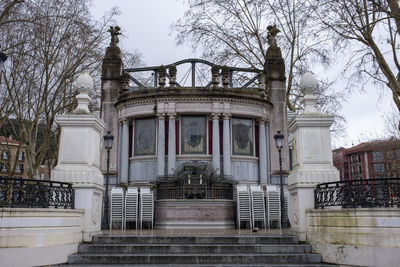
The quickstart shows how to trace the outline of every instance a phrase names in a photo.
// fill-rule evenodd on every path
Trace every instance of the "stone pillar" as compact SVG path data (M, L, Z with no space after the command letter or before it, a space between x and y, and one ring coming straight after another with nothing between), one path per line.
M169 119L168 146L168 169L167 173L169 174L173 174L175 170L176 164L176 142L175 123L175 118L176 114L175 113L171 113L167 115L169 115Z
M334 116L320 113L316 110L315 105L316 98L315 94L316 86L316 81L310 73L307 73L302 76L300 83L300 87L304 92L305 95L303 100L304 106L304 112L293 119L289 125L289 130L293 136L292 142L293 146L292 152L293 165L293 169L288 178L291 208L289 216L291 224L293 230L297 231L300 241L306 241L307 221L306 210L314 208L314 188L316 184L337 181L339 180L339 172L332 164L332 156L330 132L330 127L334 120Z
M223 165L224 175L231 175L231 150L230 131L230 121L229 123L230 114L224 114L223 121Z
M279 131L285 136L284 141L284 146L282 150L282 167L284 175L288 174L289 170L288 137L286 109L287 111L286 98L286 86L285 65L282 57L281 50L277 45L274 33L273 31L269 33L270 37L268 41L271 46L267 49L266 60L264 66L264 70L267 87L269 90L268 94L270 101L273 105L269 122L270 132L269 142L274 145L269 146L270 151L271 175L275 181L279 181L280 168L279 167L279 152L275 145L274 135ZM275 28L272 25L270 29Z
M78 78L76 82L76 87L80 93L77 97L78 102L78 106L72 113L68 114L58 115L56 119L61 128L61 133L57 166L52 171L52 180L56 181L72 183L75 191L75 208L84 210L83 221L83 241L90 242L94 234L100 233L101 226L101 222L103 191L103 176L100 170L100 154L102 135L104 128L104 124L102 120L89 112L88 107L90 99L88 95L89 91L93 90L93 81L89 74L83 73Z
M128 183L129 178L129 121L128 119L124 119L122 123L122 137L121 158L121 173L119 177L119 181L122 183Z
M104 135L106 131L110 131L114 138L114 144L110 152L110 170L111 176L115 175L117 170L117 160L118 146L116 143L119 139L117 134L122 133L118 131L118 112L115 107L115 103L117 102L121 85L123 63L121 57L121 52L118 46L118 38L111 38L110 45L106 48L106 53L103 59L101 80L102 78L101 93L101 118L105 124L105 130L103 134ZM104 148L101 152L101 169L105 174L106 168L106 162L107 152Z
M212 156L213 168L216 170L217 174L220 174L220 149L219 130L219 114L212 114Z
M157 163L157 175L164 175L165 173L165 119L164 115L158 115L158 136Z
M266 136L265 125L265 121L266 120L263 119L259 120L259 182L265 184L267 183L267 155Z

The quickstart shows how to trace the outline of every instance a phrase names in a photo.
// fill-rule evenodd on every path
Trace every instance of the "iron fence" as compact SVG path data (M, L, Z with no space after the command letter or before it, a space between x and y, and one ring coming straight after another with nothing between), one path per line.
M314 191L314 198L315 208L322 208L332 206L340 206L344 208L359 208L382 207L400 207L400 178L389 178L387 179L372 179L356 180L342 181L319 184L316 187Z
M74 189L72 188L72 184L60 182L30 179L16 178L0 177L0 207L10 207L23 208L27 207L32 208L47 208L52 207L56 208L61 207L74 209Z

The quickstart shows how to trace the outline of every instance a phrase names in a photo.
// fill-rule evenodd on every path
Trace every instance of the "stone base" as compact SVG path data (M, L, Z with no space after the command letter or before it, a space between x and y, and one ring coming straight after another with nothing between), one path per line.
M176 200L159 200L155 201L155 228L158 229L230 229L235 228L235 218L236 202L232 200L213 200L201 199L197 200L185 199L180 199Z

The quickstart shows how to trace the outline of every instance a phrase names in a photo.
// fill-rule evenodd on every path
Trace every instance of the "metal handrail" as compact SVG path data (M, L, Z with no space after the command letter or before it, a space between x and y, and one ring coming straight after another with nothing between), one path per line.
M371 179L355 180L341 181L319 184L316 187L314 191L314 204L315 208L322 208L332 206L340 206L344 208L359 208L382 207L389 207L400 206L400 178L386 178L382 179Z
M47 208L52 207L56 208L61 207L74 209L74 189L72 188L72 184L63 182L41 180L17 178L0 177L0 207L27 208Z

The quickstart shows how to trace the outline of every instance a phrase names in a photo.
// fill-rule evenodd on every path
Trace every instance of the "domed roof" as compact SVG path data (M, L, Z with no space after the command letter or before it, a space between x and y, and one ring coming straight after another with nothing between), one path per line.
M313 74L309 72L305 72L301 77L299 86L301 90L302 90L304 94L315 94L315 93L317 86L317 82Z
M89 73L85 72L82 72L78 77L75 82L75 85L80 94L87 94L93 90L93 88L94 84L93 79Z

